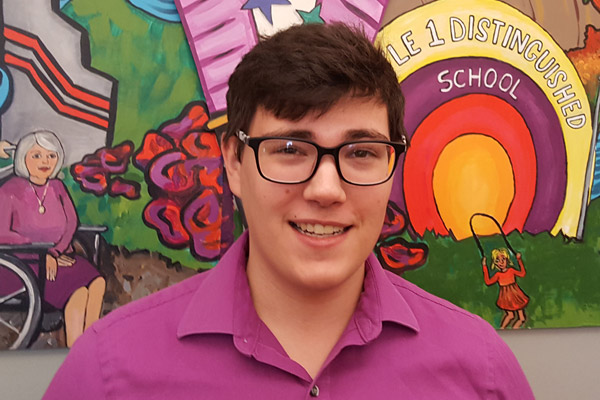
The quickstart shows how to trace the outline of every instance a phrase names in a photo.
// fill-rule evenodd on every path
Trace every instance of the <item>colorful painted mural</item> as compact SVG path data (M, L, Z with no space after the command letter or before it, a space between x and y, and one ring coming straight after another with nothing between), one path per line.
M599 283L597 248L598 205L592 200L594 191L598 113L591 111L597 106L597 72L591 72L596 45L592 27L583 23L598 21L597 10L582 3L563 7L573 25L566 25L549 3L478 0L457 3L443 0L405 8L380 30L377 39L396 69L407 102L405 121L411 145L397 174L392 198L409 226L401 236L427 246L429 255L421 268L405 273L405 277L469 310L479 314L499 328L580 326L598 324L600 299L594 287ZM576 45L582 49L562 48L556 39Z
M0 2L3 15L1 107L0 162L0 202L9 214L19 211L8 207L9 202L26 205L30 196L47 220L53 215L53 187L64 187L78 214L67 225L79 226L63 248L37 240L35 220L17 228L9 215L0 222L0 238L19 230L20 240L2 240L0 254L2 269L0 301L0 349L65 347L76 337L71 331L69 304L51 302L54 291L70 293L68 272L75 269L71 260L84 259L106 282L100 297L102 314L212 266L220 253L233 236L232 209L222 212L223 197L222 174L218 146L214 146L215 133L206 129L204 97L174 3L113 0L104 2L35 0L25 9L12 0ZM18 149L27 133L51 130L60 141L64 159L63 167L51 184L36 186L29 174L30 188L26 179L15 175L20 158ZM171 207L160 208L165 199L176 204L187 219L182 225L190 244L164 241L164 223L171 215ZM160 164L173 149L154 147L151 132L163 137L193 162L174 168L174 175ZM88 281L82 283L89 294L83 305L94 305L91 294L99 291ZM180 189L184 178L189 178L194 190L184 193ZM26 182L24 193L13 193L14 181ZM23 252L37 260L24 262ZM58 225L53 228L54 235L62 229ZM4 285L16 280L16 287ZM213 143L209 152L203 146Z
M586 267L575 267L579 260L595 260L596 240L585 238L591 229L589 220L596 211L593 203L597 116L593 112L596 90L591 30L585 25L599 20L597 9L583 3L554 5L525 1L471 1L464 3L441 1L390 2L386 25L377 33L377 40L396 69L407 101L405 122L411 143L397 173L386 224L375 252L384 265L429 290L483 316L499 328L576 326L598 324L600 298L588 283L599 279L589 261ZM228 2L229 13L221 15L202 2L177 1L206 94L217 125L227 122L222 118L227 78L236 61L258 40L257 35L272 33L261 28L265 16L272 29L278 29L273 15L280 10L280 21L293 19L288 13L298 6L287 2ZM500 282L500 292L510 285L524 294L531 293L527 316L524 306L507 310L490 285ZM378 15L375 3L366 1L352 9L354 19L338 18L354 24L365 24L365 15ZM498 260L498 250L506 257L506 272L487 260ZM584 280L571 273L561 279L566 270L588 268ZM245 39L233 40L227 29L243 31ZM529 273L520 285L527 289L523 292L514 277L524 278L526 263ZM321 12L322 23L338 20ZM253 19L241 10L254 7ZM564 17L568 16L573 27L565 28ZM223 15L238 15L235 23ZM221 56L231 57L227 67ZM220 78L214 81L205 80L207 76ZM220 36L209 40L214 31ZM580 63L573 62L579 52ZM544 274L534 273L542 267Z
M14 0L1 0L3 41L0 50L0 203L29 196L37 211L51 206L43 184L11 194L17 144L31 131L52 131L64 149L64 165L52 181L61 184L75 208L78 228L63 250L35 240L0 243L0 265L22 283L18 289L0 291L0 348L51 348L69 345L69 319L64 304L48 304L53 284L67 291L62 269L72 260L84 258L105 281L101 314L214 266L243 228L242 205L234 202L227 186L218 143L226 118L227 79L240 58L263 37L293 24L343 22L359 26L384 49L396 70L406 98L406 125L411 144L397 171L385 223L375 252L384 266L428 290L484 317L498 328L532 328L600 325L600 296L599 292L600 174L597 143L600 12L594 2L551 2L470 0L466 2L377 0L201 0L33 0L26 10ZM0 236L13 228L10 221L0 220ZM51 285L48 278L55 259L57 270ZM24 251L36 260L23 262Z

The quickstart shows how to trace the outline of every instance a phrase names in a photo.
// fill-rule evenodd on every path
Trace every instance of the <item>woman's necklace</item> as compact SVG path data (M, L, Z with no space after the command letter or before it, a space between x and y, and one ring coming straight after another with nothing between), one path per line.
M38 202L39 206L38 210L39 214L44 214L46 210L46 209L43 204L43 203L45 199L49 182L47 180L41 200L37 193L30 181L29 183L35 195Z

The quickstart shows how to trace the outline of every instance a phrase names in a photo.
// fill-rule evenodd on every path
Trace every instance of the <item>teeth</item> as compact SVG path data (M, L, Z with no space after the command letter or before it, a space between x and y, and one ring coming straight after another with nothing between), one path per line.
M319 234L325 234L323 225L317 224L315 224L314 227L314 233Z
M343 227L329 225L313 224L303 223L299 223L294 225L304 233L312 235L324 236L331 235L339 234L345 231Z

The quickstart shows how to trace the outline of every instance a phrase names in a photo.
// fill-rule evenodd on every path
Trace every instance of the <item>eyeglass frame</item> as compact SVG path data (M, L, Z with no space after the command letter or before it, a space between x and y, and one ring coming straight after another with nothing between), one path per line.
M257 137L251 137L241 130L237 130L236 136L240 141L252 149L254 154L258 172L262 178L273 183L286 184L301 184L309 181L315 174L324 155L331 155L334 159L338 176L346 183L357 186L374 186L382 184L386 182L392 177L397 166L398 160L401 154L405 152L408 146L406 137L403 135L400 142L387 141L383 140L373 140L363 141L359 140L344 142L337 146L333 147L327 147L321 146L309 140L290 137L271 136ZM275 180L264 175L261 169L259 159L259 148L261 143L266 140L288 140L306 143L314 146L317 150L317 156L315 165L312 172L309 177L304 180L296 182L284 182ZM393 147L396 154L393 167L389 176L381 182L364 184L351 182L344 177L341 171L339 157L339 153L342 147L352 144L365 142L386 144Z

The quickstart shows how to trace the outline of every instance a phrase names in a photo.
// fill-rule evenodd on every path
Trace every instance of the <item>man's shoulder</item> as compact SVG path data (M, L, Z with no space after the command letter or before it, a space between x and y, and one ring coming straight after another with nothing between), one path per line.
M446 324L449 326L460 326L464 324L472 326L479 326L479 329L490 330L494 330L487 322L480 317L448 301L426 291L415 284L391 272L386 270L386 274L391 282L408 304L418 320L420 325L427 321L439 326Z
M465 395L460 398L482 398L486 395L499 398L529 399L533 397L524 374L512 352L489 323L482 318L428 292L392 272L386 271L386 275L411 310L417 322L417 326L414 333L407 336L404 330L401 335L397 329L390 329L386 335L391 345L385 351L403 355L397 359L404 364L426 366L428 371L437 374L438 383L443 382L442 387L452 392L453 385L457 391Z
M166 288L120 307L97 321L91 328L98 334L103 334L125 327L127 331L134 333L136 326L145 326L148 324L164 324L169 322L176 323L178 319L185 310L193 295L204 280L210 275L211 271L205 271Z
M482 318L450 302L432 294L412 283L388 271L389 279L400 294L410 309L417 323L418 334L414 336L415 341L412 346L423 346L423 349L439 348L445 351L436 353L436 357L445 357L463 365L470 365L475 371L479 368L489 368L490 357L494 358L496 353L508 354L510 352L494 328Z
M96 322L77 339L68 356L56 375L50 388L48 398L88 398L79 393L90 390L89 398L143 398L140 394L149 387L158 388L165 394L164 388L172 375L165 375L165 371L193 371L192 365L197 359L189 355L189 341L180 341L177 332L183 315L190 310L195 311L195 295L202 287L207 278L214 274L212 270L201 273L169 287L116 309ZM77 377L78 382L84 382L85 390L81 384L73 386L73 377ZM129 376L129 380L123 380L122 376Z

